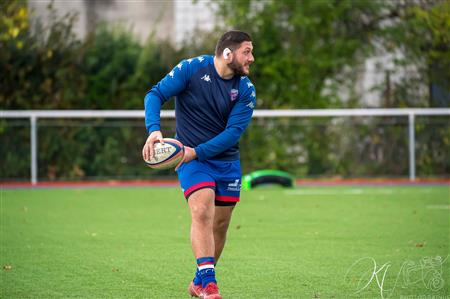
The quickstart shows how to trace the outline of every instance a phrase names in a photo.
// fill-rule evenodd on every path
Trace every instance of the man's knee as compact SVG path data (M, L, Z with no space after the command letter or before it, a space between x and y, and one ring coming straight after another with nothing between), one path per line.
M191 206L191 208L192 220L195 221L204 223L207 222L212 222L214 218L214 210L209 207L208 205L204 204L196 204Z
M188 199L192 217L192 220L197 222L206 223L212 222L214 218L214 202L213 204L214 192L208 189L204 189L198 191L191 195L189 199Z

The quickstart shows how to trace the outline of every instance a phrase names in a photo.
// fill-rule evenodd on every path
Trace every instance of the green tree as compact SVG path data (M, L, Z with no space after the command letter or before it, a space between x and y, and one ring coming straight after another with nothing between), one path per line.
M83 102L83 106L93 109L118 109L129 108L130 95L132 97L140 90L142 98L143 94L141 89L133 91L132 88L127 88L129 79L136 71L138 58L142 50L142 48L136 40L130 33L123 30L121 28L109 29L104 25L94 32L90 34L86 41L86 52L83 58L82 64L84 73L87 78L86 94Z
M258 86L258 107L273 108L322 108L361 104L352 92L358 73L358 67L369 57L377 53L400 53L400 58L396 58L396 66L402 76L400 82L393 82L393 91L389 91L395 99L390 105L395 107L414 106L435 106L437 97L449 99L450 39L450 2L440 0L418 1L411 0L401 1L346 0L340 1L323 0L287 1L270 0L266 1L246 0L231 1L217 0L219 6L218 17L222 18L226 27L239 28L250 32L254 40L256 58L252 78ZM344 99L341 91L349 91ZM430 90L423 93L424 86Z
M0 27L2 54L0 58L0 69L2 74L0 84L0 98L3 108L10 109L39 109L68 108L82 96L83 87L85 83L81 75L80 54L83 50L81 42L76 39L71 29L76 19L76 15L58 16L50 4L49 8L53 21L50 26L44 26L38 20L32 31L28 19L28 10L25 1L10 1L2 2L2 15L0 15L0 22L7 25Z
M256 58L252 78L258 86L259 107L272 108L323 108L333 106L343 106L337 95L338 88L353 82L355 75L354 69L372 50L371 41L378 28L378 24L385 16L385 9L387 5L379 1L362 0L356 1L219 1L219 13L224 19L227 25L250 32L254 41Z
M430 92L423 94L422 90L435 81L442 91L449 83L449 2L436 0L422 1L325 0L285 1L270 0L266 1L246 0L232 1L218 0L218 17L222 18L226 28L236 28L247 31L252 35L256 60L250 76L257 86L258 108L326 108L365 105L352 93L358 76L358 69L367 58L380 53L401 52L404 57L396 60L397 66L403 73L402 80L393 86L391 105L395 107L418 107L429 106ZM396 163L395 158L405 147L405 127L387 127L380 131L378 121L372 120L366 127L353 125L351 119L347 119L342 125L349 136L372 136L358 155L364 162L370 154L373 159L362 168L354 155L361 146L361 139L345 142L336 122L322 122L304 121L305 126L289 125L280 130L271 131L270 120L263 129L271 138L260 138L260 128L253 125L243 141L246 169L258 169L266 165L311 176L337 172L342 174L361 173L373 174L382 172L389 165L393 165L391 174L405 175L405 164ZM281 143L296 140L297 153L280 152ZM266 151L257 155L251 150L255 142ZM429 161L428 157L442 156L428 148L427 154L423 161ZM446 125L437 136L442 140L448 130ZM448 147L437 141L440 151ZM387 123L395 124L396 120L382 119ZM399 144L399 151L393 150L393 144ZM431 165L423 168L436 169L436 164ZM386 142L376 141L383 135ZM282 130L284 137L278 136ZM371 155L375 151L381 155ZM344 95L342 91L351 91ZM416 72L411 75L411 68Z
M386 49L399 52L403 54L395 60L396 66L401 72L411 75L405 76L402 81L393 83L392 94L393 100L390 106L397 107L413 106L431 107L435 106L448 107L450 102L450 1L428 1L421 4L412 4L405 6L400 10L392 26L386 27L383 32L384 42Z

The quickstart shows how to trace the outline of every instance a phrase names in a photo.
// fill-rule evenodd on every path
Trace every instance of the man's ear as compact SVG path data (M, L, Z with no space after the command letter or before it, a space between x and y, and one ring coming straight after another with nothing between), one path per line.
M232 52L229 48L226 48L224 49L222 54L224 59L227 60L230 56Z

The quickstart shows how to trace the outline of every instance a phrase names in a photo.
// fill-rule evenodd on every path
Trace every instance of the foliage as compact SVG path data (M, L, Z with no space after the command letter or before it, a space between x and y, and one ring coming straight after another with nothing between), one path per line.
M251 77L257 88L258 108L318 108L364 106L354 93L357 76L362 63L371 55L384 55L401 52L396 57L395 66L401 76L400 81L384 82L381 87L387 100L383 102L389 107L432 107L430 90L437 87L444 95L444 107L449 105L449 58L450 22L448 1L372 1L368 0L350 1L271 1L230 1L218 0L219 10L218 16L222 16L225 26L245 30L252 34L256 60ZM258 144L257 155L246 159L250 169L258 169L268 165L273 168L290 169L298 174L311 176L327 173L338 173L345 176L372 173L406 174L408 165L404 163L396 163L396 157L408 155L404 125L399 125L396 119L367 119L363 125L355 126L351 119L337 125L331 122L296 128L286 127L281 123L277 125L278 130L266 130L270 140L264 141L264 132L253 137L251 131L246 139ZM418 136L440 146L435 148L427 147L427 157L441 157L440 152L449 148L440 141L448 130L448 122L439 133L417 127ZM421 169L439 169L439 173L445 173L450 166L447 161L420 158ZM282 144L295 144L299 151L295 154L282 151ZM389 124L391 128L384 127L383 123ZM247 148L255 148L249 143ZM321 137L326 131L326 138Z
M53 22L45 26L38 19L36 25L30 26L26 3L22 1L2 1L2 9L0 35L2 50L0 57L1 80L0 89L0 102L3 109L142 109L144 94L181 59L184 49L177 50L167 41L157 42L151 39L141 46L130 33L118 28L109 28L101 26L84 40L77 39L72 30L76 15L58 16L50 4L49 8ZM48 180L119 176L123 177L149 174L142 161L139 150L146 135L143 121L122 121L122 128L117 121L96 119L79 121L41 120L37 123L39 140L38 173L39 178ZM12 121L2 120L0 124L1 152L3 158L0 167L2 179L25 178L29 177L30 154L28 121ZM18 143L24 145L17 148Z
M363 105L354 93L357 76L362 62L372 55L394 55L400 80L388 91L394 100L389 103L390 107L420 106L430 106L429 101L432 96L428 90L432 84L436 83L447 102L443 105L448 107L450 99L449 84L450 5L448 1L431 0L427 1L373 1L369 0L319 1L277 1L273 0L263 1L250 0L240 1L216 0L219 7L218 16L222 17L226 28L237 28L250 32L254 40L256 60L252 77L258 87L258 107L267 108L321 108ZM387 81L381 88L386 88Z
M84 76L80 76L80 53L83 49L80 41L76 40L72 31L72 27L75 17L70 17L66 22L64 17L59 17L53 12L52 16L54 23L48 27L44 27L41 23L37 23L33 33L29 29L28 12L25 1L6 1L2 10L7 14L1 16L2 23L10 23L9 20L21 20L14 23L15 27L2 27L0 35L2 39L2 54L0 58L0 68L2 75L0 87L0 101L5 109L40 109L71 108L78 99L83 97L82 89L85 84ZM6 34L10 31L14 34Z
M412 5L404 7L395 22L395 26L384 29L386 48L393 50L400 50L403 55L396 58L396 66L400 71L413 73L413 76L405 76L405 81L397 82L393 87L393 107L414 106L432 106L450 107L450 101L450 48L450 1L429 1L427 5ZM426 90L425 96L420 99L421 88Z
M392 83L391 89L385 93L392 101L384 101L387 107L449 106L439 101L448 89L450 62L448 45L450 38L450 5L448 1L304 1L248 1L215 1L220 7L218 13L227 28L238 28L252 33L256 60L250 77L257 87L258 108L319 108L360 106L357 94L352 92L360 64L370 55L389 52L401 51L404 56L396 56L396 67L411 75ZM77 15L58 16L50 4L51 24L30 24L29 12L25 1L4 0L0 4L0 72L0 104L3 109L143 109L143 95L181 59L212 52L218 32L198 34L196 38L176 49L169 41L157 41L150 36L145 44L138 43L131 33L117 27L100 26L83 40L77 38L72 31ZM255 119L240 143L244 172L265 168L284 169L298 176L327 176L337 174L343 176L382 175L407 176L407 154L406 123L398 118L336 119L281 119ZM90 119L81 121L43 120L38 121L39 149L39 178L46 180L121 177L146 177L150 174L141 162L140 151L146 134L143 121ZM448 119L433 119L416 122L418 175L448 175L450 167L448 160L449 138ZM29 139L28 120L1 120L0 127L1 180L29 177ZM173 119L163 125L166 137L174 134ZM174 175L171 171L150 173L155 176ZM173 108L173 102L163 108Z
M354 77L353 67L359 64L370 52L372 35L377 30L376 20L381 17L385 4L376 1L248 1L219 1L220 11L228 25L250 32L254 41L256 58L253 79L257 86L263 86L258 89L259 107L270 108L323 108L343 105L338 99L337 87L345 83L349 83Z
M83 61L83 70L87 79L87 85L84 106L94 109L118 109L131 106L126 102L130 101L128 83L130 75L136 71L137 62L141 49L140 45L126 32L120 31L110 31L104 26L89 36L86 42L87 49Z
M8 1L3 3L1 22L7 25L0 28L0 37L2 44L2 54L0 58L0 69L2 73L0 89L0 101L3 109L142 109L142 101L146 91L164 75L182 56L184 50L177 50L167 41L158 43L150 39L142 47L131 34L120 28L107 28L106 25L101 26L84 40L77 39L72 29L76 19L76 15L59 16L51 5L49 6L52 22L46 26L37 19L31 32L28 17L28 11L24 1Z
M409 159L408 122L407 117L353 117L331 118L280 118L273 119L254 119L248 130L241 141L241 155L244 173L267 168L284 170L291 173L299 178L310 177L327 177L336 176L348 178L361 177L407 177L409 173ZM447 176L450 171L450 161L448 157L448 150L450 146L450 129L447 116L437 117L417 116L415 129L416 135L416 175L420 177Z

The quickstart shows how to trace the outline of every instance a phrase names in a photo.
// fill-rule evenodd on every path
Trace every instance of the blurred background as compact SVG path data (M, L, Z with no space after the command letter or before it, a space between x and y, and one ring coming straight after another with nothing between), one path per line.
M406 178L410 175L408 115L362 116L287 117L275 114L278 109L407 108L450 108L450 2L434 0L373 1L369 0L239 1L143 1L107 0L25 1L3 0L0 4L0 109L0 181L31 181L32 133L30 117L5 117L7 110L129 110L142 112L142 117L100 117L78 118L56 117L35 119L36 163L34 170L39 181L129 180L155 178L176 178L173 171L156 171L148 169L142 160L141 149L147 136L143 118L143 99L147 91L181 60L203 54L213 54L215 43L222 33L231 29L242 29L252 34L255 58L250 77L257 89L257 110L272 109L275 115L255 118L241 141L241 155L244 174L259 169L278 169L287 171L299 178ZM442 115L416 115L413 123L415 175L419 178L448 178L450 171L450 121L448 111ZM175 118L162 118L163 133L167 137L174 135ZM163 109L174 109L172 100Z

